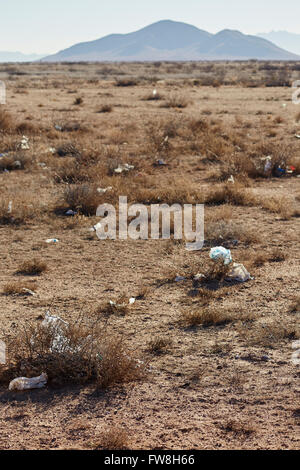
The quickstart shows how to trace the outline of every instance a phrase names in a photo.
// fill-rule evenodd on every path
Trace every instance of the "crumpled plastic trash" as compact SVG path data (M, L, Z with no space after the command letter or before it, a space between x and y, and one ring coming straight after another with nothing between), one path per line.
M100 194L105 194L105 193L110 191L114 188L110 186L111 187L103 188L97 188L97 192Z
M30 146L29 148L29 138L25 136L23 136L21 142L21 149L24 150L29 150Z
M42 323L42 327L47 329L51 329L53 334L53 338L52 343L50 347L50 352L55 353L60 353L66 351L74 352L69 346L70 340L65 336L64 332L64 328L68 328L69 324L57 316L52 316L48 310Z
M48 378L47 374L46 373L42 373L39 377L30 378L22 377L17 378L11 381L9 385L9 390L12 391L17 390L21 391L23 390L38 389L42 388L46 385Z
M71 210L66 211L65 215L68 216L74 216L78 213L77 212L70 209Z
M234 263L232 269L227 276L226 279L227 280L239 282L246 282L249 280L253 279L243 264L235 263Z
M48 244L54 243L58 243L59 241L60 240L54 238L52 239L47 239L46 242Z
M231 263L232 261L231 251L221 246L219 247L215 247L211 249L210 254L210 258L216 261L217 260L222 259L224 260L224 264L227 265Z
M135 167L132 165L130 165L127 163L124 164L122 164L118 166L119 167L114 170L114 171L116 174L120 174L124 172L124 171L127 172L134 169Z
M230 176L232 177L228 178L227 182L234 184L235 184L235 180L233 175Z

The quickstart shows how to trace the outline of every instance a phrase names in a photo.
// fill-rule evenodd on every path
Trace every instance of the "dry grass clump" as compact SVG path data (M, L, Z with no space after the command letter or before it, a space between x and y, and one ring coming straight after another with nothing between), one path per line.
M267 263L277 263L285 261L287 257L286 253L281 249L280 248L276 248L270 251L264 250L260 250L253 252L249 252L249 249L245 255L245 257L247 261L248 266L259 267L263 266Z
M0 159L0 171L9 170L7 171L22 170L26 168L27 168L31 165L33 160L27 155L21 153L21 154L15 153L17 154L9 155L5 156Z
M35 202L32 198L32 195L29 197L27 193L17 195L11 195L11 199L8 197L0 197L0 225L20 225L25 224L31 220L35 216L39 215L40 209L35 206Z
M101 350L101 361L100 366L97 371L97 380L96 384L98 389L105 389L112 386L131 382L138 381L145 377L146 371L145 363L139 360L135 359L131 353L127 351L121 339L109 338L105 341L102 341Z
M43 261L39 259L35 258L32 260L26 260L21 263L18 269L17 274L24 275L32 276L33 275L39 275L48 270L47 264Z
M124 78L122 79L118 79L115 84L115 86L120 87L127 87L136 86L140 83L139 82L137 79L133 78Z
M180 94L171 96L163 103L161 105L162 108L175 108L182 109L187 107L189 103L189 100L183 95L178 95Z
M207 193L206 198L206 203L209 204L221 205L222 204L228 204L240 206L252 206L257 204L256 198L252 193L239 183L231 184L233 183L227 183L215 189L212 189Z
M151 354L158 355L166 354L168 351L172 343L170 339L161 337L154 337L149 343L147 349Z
M122 316L126 316L128 314L129 310L129 303L128 299L129 298L124 295L120 296L117 300L113 301L109 301L97 307L94 313L99 317L103 316L105 317L109 317L112 315Z
M230 420L221 426L221 429L229 433L232 433L237 436L245 437L249 437L255 433L257 432L257 428L254 423L247 421L248 422L243 422L236 420Z
M61 157L71 156L73 157L80 158L82 153L80 149L74 144L71 142L65 142L67 143L63 143L57 146L56 151L57 155L58 155Z
M18 281L20 282L10 282L4 285L2 293L7 296L22 295L26 295L26 291L31 290L31 291L36 288L36 283Z
M289 312L292 313L300 313L300 295L298 295L293 301L290 305L289 308Z
M224 311L216 309L197 308L199 309L191 309L183 311L179 319L179 324L184 327L195 327L200 326L204 327L219 326L225 325L236 320L235 319L232 313L228 311Z
M82 103L83 105L83 98L81 97L76 97L73 104L77 106L81 105Z
M287 196L272 196L268 198L260 198L260 204L263 209L265 209L282 217L282 219L287 220L293 216L295 212L292 207L292 203L291 199Z
M248 227L242 223L235 222L231 220L228 221L224 220L225 221L219 220L221 221L209 221L205 223L205 240L209 245L214 246L221 241L223 245L224 242L229 243L243 242L247 244L256 243L259 241L259 237L256 231L252 228Z
M4 109L0 106L0 133L8 133L14 130L15 128L15 121L11 115L10 113L9 113Z
M245 327L245 326L238 328L241 338L246 342L247 346L258 346L270 348L274 348L278 343L288 340L289 341L299 339L300 335L299 327L292 323L287 321L279 323L276 320L276 323L262 324L257 324L252 328Z
M152 92L153 93L150 93L143 98L141 99L144 101L159 101L164 99L163 95L161 95L161 94L157 92L156 94Z
M100 107L100 109L96 112L99 113L111 113L113 110L113 106L108 104L105 104Z
M89 443L89 447L95 450L125 450L129 448L129 441L127 432L123 428L119 426L115 425L106 431L102 433L99 437L97 437Z
M70 209L80 212L82 215L91 216L95 216L98 207L101 202L101 196L97 192L96 188L90 185L86 184L76 185L67 187L64 193L64 200Z
M6 384L16 377L22 376L31 377L38 376L43 372L47 373L49 383L53 385L95 383L98 389L104 389L111 386L123 384L132 381L140 380L145 374L145 368L143 364L132 357L123 344L122 340L105 334L98 324L84 324L82 320L71 323L61 322L48 325L43 323L35 324L28 324L18 329L13 337L5 338L5 342L7 346L7 361L5 365L0 366L0 382Z

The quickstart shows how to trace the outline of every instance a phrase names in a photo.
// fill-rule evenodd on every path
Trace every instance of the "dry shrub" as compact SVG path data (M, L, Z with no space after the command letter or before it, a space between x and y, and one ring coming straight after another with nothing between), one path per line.
M32 165L33 160L27 155L21 153L19 154L17 153L12 155L8 155L0 159L0 171L9 170L7 171L22 170Z
M238 328L241 338L246 342L247 346L257 346L270 348L274 348L277 344L287 340L291 341L295 339L299 339L300 335L299 327L292 323L287 321L279 323L276 320L276 323L262 324L257 325L250 329L244 326Z
M292 313L299 313L300 311L300 295L298 295L293 301L290 305L289 308L289 312Z
M64 200L70 209L77 211L84 215L89 216L95 216L98 207L101 202L101 195L98 194L96 188L92 186L87 184L77 185L71 187L67 187L64 193Z
M11 282L6 284L3 288L3 294L8 296L21 295L26 295L26 290L32 290L36 288L36 284L31 282L24 282L18 281L20 282Z
M81 165L81 163L77 160L65 160L58 163L53 173L54 181L58 183L77 184L89 181L91 179L92 179L90 174L87 168Z
M17 274L24 275L39 275L48 270L47 264L43 261L36 258L32 259L34 260L26 260L22 262L18 269Z
M112 315L122 316L126 316L128 314L129 310L129 304L128 299L129 298L124 295L120 297L117 300L109 302L109 301L97 307L94 313L98 316L110 317Z
M105 389L111 386L141 380L145 375L145 364L142 362L134 358L131 353L126 350L124 345L122 339L115 339L109 338L106 342L102 342L101 351L102 360L100 366L97 371L97 389Z
M227 183L222 186L211 190L207 193L206 198L206 204L214 204L218 205L223 204L228 204L240 206L252 206L257 204L256 199L253 194L239 183L231 184L233 183Z
M221 429L227 432L232 433L238 436L246 437L250 437L253 434L257 432L257 428L256 427L251 421L243 422L236 420L230 420L225 423L225 424L221 426Z
M118 79L115 84L115 86L120 87L127 87L136 86L140 83L139 82L137 79L133 78L125 78L123 79Z
M0 133L8 133L14 130L15 128L15 121L11 115L10 113L9 113L0 106Z
M157 337L156 337L150 341L148 345L147 349L151 354L160 355L165 354L169 351L168 350L171 345L171 340L167 338Z
M83 99L82 97L78 97L74 100L73 104L77 106L83 104Z
M81 150L74 144L71 142L65 142L67 143L63 143L57 146L56 152L60 157L64 157L69 156L80 158L82 154Z
M164 99L163 95L162 95L159 93L154 94L152 93L154 92L150 93L143 98L141 99L144 101L157 101L162 100Z
M109 113L113 111L113 106L108 104L103 104L105 105L102 105L97 113Z
M69 324L65 322L46 327L43 323L35 324L27 324L17 329L14 336L4 338L7 346L7 361L5 365L0 365L0 383L6 383L18 376L34 377L38 376L43 372L47 373L49 383L54 385L95 383L98 389L102 389L141 379L145 374L145 369L142 363L133 358L125 348L122 341L110 335L105 335L103 329L96 323L84 324L83 319Z
M260 202L261 207L273 213L280 215L282 219L287 220L291 218L294 214L294 210L292 208L292 204L291 199L287 196L272 196L268 198L262 197L261 197L259 202Z
M232 220L226 221L227 220L222 221L207 221L205 224L205 240L209 245L214 246L222 240L222 244L226 243L230 243L243 242L247 244L255 243L259 241L259 237L256 230L245 225L241 222L233 222Z
M126 431L119 426L115 425L113 427L104 432L98 437L94 440L92 440L89 444L90 447L96 450L125 450L129 448L128 435Z
M177 108L182 109L187 107L189 103L188 99L183 95L181 95L177 94L177 95L170 96L165 102L161 104L161 107L164 108Z
M225 325L234 321L235 321L233 314L231 312L214 309L197 308L199 309L194 309L183 311L179 319L179 324L184 327L192 327L201 326L205 327L218 326Z
M11 194L11 198L5 197L0 198L0 225L18 225L25 224L40 213L40 209L36 205L36 201L32 200L32 195L28 196L29 195L25 193L17 196ZM12 207L10 210L10 202L12 202Z

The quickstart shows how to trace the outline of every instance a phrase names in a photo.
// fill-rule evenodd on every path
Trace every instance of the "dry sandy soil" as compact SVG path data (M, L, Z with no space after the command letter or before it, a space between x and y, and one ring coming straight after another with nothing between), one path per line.
M7 369L15 367L16 356L0 369L0 449L299 449L299 367L291 361L293 342L299 339L299 259L300 141L294 137L300 133L300 109L291 102L291 87L247 86L239 77L259 75L258 64L223 64L222 81L228 70L229 83L203 87L198 79L202 66L150 65L48 65L0 66L0 78L7 84L7 104L1 106L0 133L0 153L9 153L0 162L1 199L0 208L1 265L0 278L1 299L0 324L3 338L14 341L28 325L39 326L47 310L68 322L98 322L104 338L120 336L129 356L144 362L146 371L141 380L121 380L103 389L92 379L84 383L57 383L52 379L44 389L24 392L8 391ZM101 201L116 203L119 195L127 195L131 202L205 202L205 246L201 251L187 252L185 243L172 240L100 240L89 229L98 221L93 211ZM217 244L231 248L233 259L244 264L254 278L242 285L212 278L200 286L192 277L210 268L209 249ZM264 174L260 159L270 155L278 162L295 168L294 173L281 177ZM82 185L93 195L88 203L78 198L71 204L65 192ZM135 305L106 312L107 302L121 298L137 297ZM38 275L18 273L24 269L23 263L34 259L46 269ZM117 175L112 172L122 162L136 166L129 174ZM29 151L18 148L23 135L29 137ZM69 148L65 155L52 154L49 149L65 148L67 143ZM103 195L95 194L95 188L114 188ZM79 212L74 218L64 215L69 208ZM55 237L60 241L55 244L46 244L45 240ZM163 159L168 166L154 166L157 159ZM149 100L155 87L160 99ZM35 295L25 295L23 288L29 286ZM207 71L214 80L216 70L212 68ZM232 174L236 183L226 183ZM177 275L187 279L176 283Z

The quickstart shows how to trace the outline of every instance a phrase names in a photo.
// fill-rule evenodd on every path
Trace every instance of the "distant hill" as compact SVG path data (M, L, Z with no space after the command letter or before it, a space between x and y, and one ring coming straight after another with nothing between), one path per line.
M44 55L34 54L24 54L20 52L16 52L0 51L0 62L5 62L3 63L12 62L29 62L38 60L44 57Z
M271 42L256 36L245 35L238 31L224 30L214 35L205 31L184 23L167 20L163 20L148 26L138 31L127 34L113 34L94 41L77 44L56 54L44 58L43 61L55 62L64 61L141 61L172 60L246 60L250 59L273 60L296 60L300 59L297 55L280 48Z
M269 33L259 33L258 36L259 36L273 42L275 44L280 47L288 50L296 54L300 54L300 34L285 32L287 31L273 31Z

